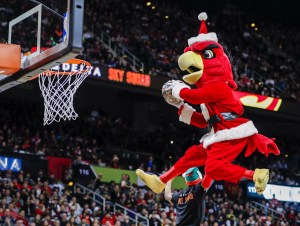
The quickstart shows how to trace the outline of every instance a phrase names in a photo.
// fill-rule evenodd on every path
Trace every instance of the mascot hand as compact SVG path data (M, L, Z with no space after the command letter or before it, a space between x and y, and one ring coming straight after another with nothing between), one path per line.
M163 85L162 90L162 94L164 98L167 103L176 107L179 109L184 103L181 99L178 99L173 96L172 95L172 90L174 87L179 81L171 80L170 80Z
M176 80L177 81L173 80L172 79L174 85L172 89L172 96L177 99L182 100L183 100L180 96L180 94L179 96L181 90L186 88L191 89L190 86L186 85L184 82Z

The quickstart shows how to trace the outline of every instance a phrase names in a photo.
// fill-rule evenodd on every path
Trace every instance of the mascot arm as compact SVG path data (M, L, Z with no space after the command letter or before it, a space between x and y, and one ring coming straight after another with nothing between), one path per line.
M195 110L195 109L186 103L185 104L181 106L178 112L179 116L179 121L183 122L189 125L193 125L193 126L201 128L205 128L207 127L207 123L203 115Z
M208 124L207 123L203 115L204 114L202 114L198 112L194 112L191 119L191 123L190 124L196 127L201 128L206 128Z
M228 95L228 90L230 90L229 86L226 83L222 82L212 82L200 88L195 89L185 88L187 87L182 87L182 89L176 89L177 87L173 88L172 95L176 98L184 100L192 104L200 104L210 102L215 102L221 99L222 99Z

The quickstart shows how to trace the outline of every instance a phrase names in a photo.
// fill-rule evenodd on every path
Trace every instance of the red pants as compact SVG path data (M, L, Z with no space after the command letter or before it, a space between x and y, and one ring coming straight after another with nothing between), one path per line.
M206 149L204 148L202 144L193 146L188 149L183 157L178 160L175 164L169 171L159 177L165 183L171 179L185 172L192 167L205 166L205 177L207 177L216 180L224 180L232 182L236 182L240 180L243 176L246 170L246 169L240 166L231 163L242 151L245 147L247 145L245 156L248 157L257 149L263 154L267 156L271 153L277 155L281 154L273 140L260 134L256 134L249 137L215 143L211 145Z
M250 156L256 149L267 157L272 153L276 155L281 154L273 139L271 139L260 134L256 134L249 137L215 143L205 149L202 144L190 147L185 153L183 157L179 159L169 171L160 176L161 181L165 183L171 179L185 172L191 167L204 166L205 164L205 174L202 185L207 188L210 184L211 179L216 180L224 180L233 182L237 182L244 176L246 169L240 166L231 163L242 151L247 144L245 155L246 157Z
M225 180L233 182L236 182L241 179L244 174L246 169L240 166L231 163L241 152L246 145L248 138L244 138L240 139L221 142L210 145L206 150L202 144L193 146L188 149L183 157L179 159L171 169L171 170L160 176L160 179L165 183L176 176L182 174L192 167L205 166L205 175L210 177L215 180Z

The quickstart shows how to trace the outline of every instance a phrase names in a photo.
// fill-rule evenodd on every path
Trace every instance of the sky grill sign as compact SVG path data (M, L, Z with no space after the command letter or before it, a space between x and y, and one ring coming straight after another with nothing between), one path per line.
M8 157L0 156L0 169L1 171L5 171L10 170L14 172L19 172L22 168L22 161L21 159Z

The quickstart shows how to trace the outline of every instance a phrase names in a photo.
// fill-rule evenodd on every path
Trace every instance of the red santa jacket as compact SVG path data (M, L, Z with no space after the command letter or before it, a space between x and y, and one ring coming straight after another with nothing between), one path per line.
M179 96L187 102L195 105L199 104L203 113L196 112L194 108L186 104L179 110L180 117L179 120L189 124L191 124L200 128L204 128L208 126L207 122L210 118L212 116L216 114L221 118L221 122L215 124L208 134L203 136L200 142L206 147L216 142L221 142L221 141L237 139L251 136L251 135L259 133L251 121L245 118L239 117L233 120L224 120L221 113L227 112L234 113L239 116L243 115L244 110L240 101L235 98L232 90L226 81L216 81L206 84L200 88L194 89L189 89L187 88L180 90Z

